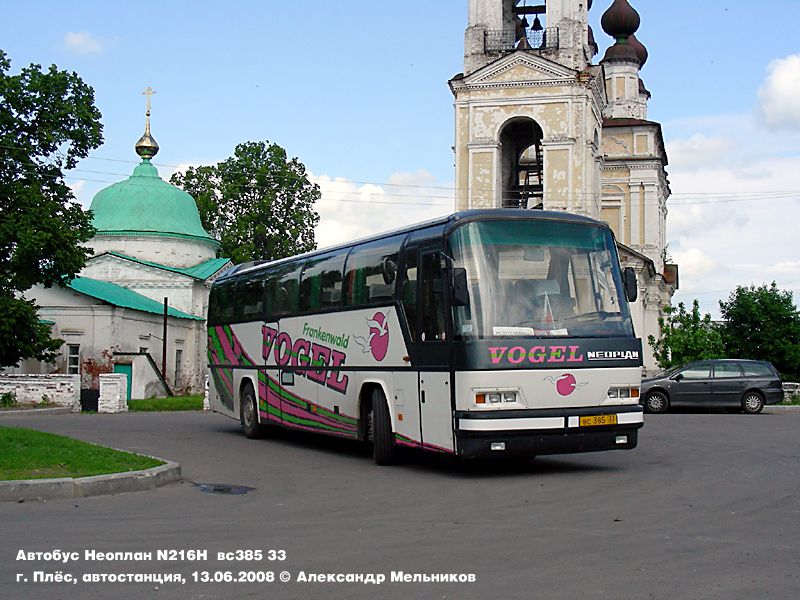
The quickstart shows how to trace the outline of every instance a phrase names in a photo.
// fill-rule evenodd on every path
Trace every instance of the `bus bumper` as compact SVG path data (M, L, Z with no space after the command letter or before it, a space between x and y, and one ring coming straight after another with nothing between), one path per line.
M618 449L634 449L638 441L638 429L643 426L643 415L641 405L626 405L571 409L523 410L503 411L456 411L455 416L456 454L469 458L492 457L530 457L538 455L585 452ZM608 419L612 414L617 424L594 424Z

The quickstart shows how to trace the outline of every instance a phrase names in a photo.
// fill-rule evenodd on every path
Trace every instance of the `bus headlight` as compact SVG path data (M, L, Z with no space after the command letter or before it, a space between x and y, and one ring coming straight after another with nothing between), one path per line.
M493 404L516 403L518 400L518 391L493 391L491 392L481 392L475 394L475 404L484 406L488 404Z
M639 388L634 386L611 386L608 390L607 397L614 399L639 399Z

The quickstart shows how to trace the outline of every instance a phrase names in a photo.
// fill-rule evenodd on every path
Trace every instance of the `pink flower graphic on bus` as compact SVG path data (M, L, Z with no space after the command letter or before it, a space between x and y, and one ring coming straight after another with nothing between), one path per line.
M544 380L554 384L559 395L564 396L569 396L577 389L588 385L588 382L584 382L578 383L574 375L570 373L564 373L557 379L553 377L545 377Z
M391 310L387 310L386 313L376 312L372 318L367 318L366 322L369 328L369 332L368 337L354 335L353 337L362 349L362 353L371 352L375 360L380 362L384 359L388 351L389 342L388 319Z

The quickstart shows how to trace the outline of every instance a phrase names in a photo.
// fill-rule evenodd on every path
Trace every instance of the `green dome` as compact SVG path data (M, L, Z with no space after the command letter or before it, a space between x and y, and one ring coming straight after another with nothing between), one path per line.
M203 228L195 200L186 192L162 180L149 159L145 158L134 170L133 174L126 180L112 185L99 191L94 197L90 207L94 214L93 224L97 231L96 235L145 235L190 238L216 246L220 245Z

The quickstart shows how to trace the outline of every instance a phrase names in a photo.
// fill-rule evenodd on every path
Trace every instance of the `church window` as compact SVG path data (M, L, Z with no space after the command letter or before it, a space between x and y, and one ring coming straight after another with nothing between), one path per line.
M80 374L80 344L67 344L67 374Z
M183 353L182 349L176 349L175 356L175 368L174 383L176 387L179 385L181 373L182 365L182 353Z

